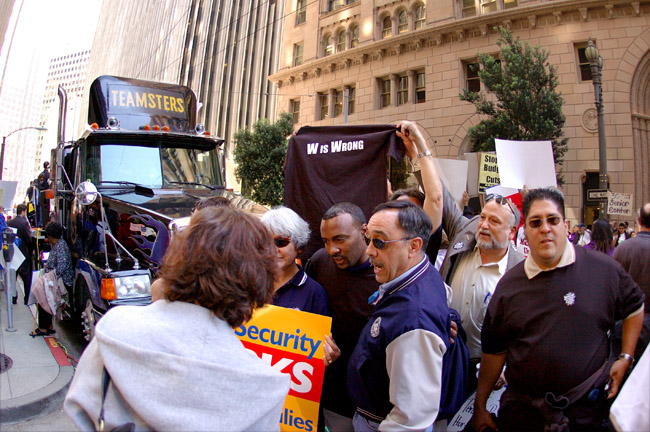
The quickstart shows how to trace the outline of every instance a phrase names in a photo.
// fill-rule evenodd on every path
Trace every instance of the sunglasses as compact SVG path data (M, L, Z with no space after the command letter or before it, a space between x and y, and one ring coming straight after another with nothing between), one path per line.
M291 242L290 238L284 237L277 237L273 239L275 246L279 248L283 248L290 244L290 240Z
M534 228L540 228L545 220L548 224L550 226L556 226L561 223L561 217L559 216L552 216L544 219L532 219L527 222L529 227Z
M503 205L507 205L512 213L516 217L518 213L518 209L515 208L511 201L504 197L500 195L496 194L490 194L486 196L485 203L487 203L492 200L495 200L498 204Z
M394 240L384 240L377 238L373 238L372 240L367 236L364 235L364 240L365 238L366 245L370 245L371 241L376 250L380 250L384 249L388 243L392 243L396 242L410 240L414 238L405 238Z

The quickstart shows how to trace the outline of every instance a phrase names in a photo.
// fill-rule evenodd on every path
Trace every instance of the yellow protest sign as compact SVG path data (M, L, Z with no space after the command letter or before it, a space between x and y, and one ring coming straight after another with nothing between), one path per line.
M478 193L485 193L485 190L493 186L500 184L500 181L496 154L493 152L487 153L482 151L479 155L479 178Z
M280 431L315 431L318 423L318 411L324 373L323 350L324 336L330 333L331 325L330 317L270 305L256 311L249 321L234 330L246 348L253 352L269 365L280 371L291 375L291 383L280 420Z

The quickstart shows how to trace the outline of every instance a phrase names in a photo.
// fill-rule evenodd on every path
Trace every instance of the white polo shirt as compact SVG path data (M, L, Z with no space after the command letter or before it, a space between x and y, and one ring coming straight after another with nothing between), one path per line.
M474 250L461 257L451 282L451 300L450 307L458 311L461 317L461 323L467 335L467 346L470 352L470 358L480 358L482 353L481 346L481 330L490 299L500 278L505 274L507 267L509 248L504 256L500 261L486 264L482 264L479 248L475 246Z

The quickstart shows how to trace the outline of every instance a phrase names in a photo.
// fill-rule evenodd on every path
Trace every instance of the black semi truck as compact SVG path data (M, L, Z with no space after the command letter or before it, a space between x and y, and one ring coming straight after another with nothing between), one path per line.
M194 207L199 200L212 196L226 196L235 207L257 214L265 213L266 208L224 189L222 139L210 136L196 120L197 108L196 96L189 87L111 76L100 76L90 86L88 125L82 136L74 142L63 142L67 96L63 88L59 88L60 101L58 145L52 152L52 185L54 200L54 218L65 227L65 238L71 249L75 266L75 282L68 298L73 314L82 317L87 340L93 337L95 323L109 308L119 305L145 305L151 302L150 286L172 237L187 225Z

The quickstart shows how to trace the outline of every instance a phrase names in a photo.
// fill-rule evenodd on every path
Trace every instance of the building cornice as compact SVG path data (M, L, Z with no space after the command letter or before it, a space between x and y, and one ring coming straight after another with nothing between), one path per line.
M600 11L604 11L604 17L611 19L616 17L615 8L619 6L631 7L635 15L641 15L641 5L649 2L633 2L622 0L564 0L531 4L524 3L514 8L475 17L456 19L450 18L424 28L370 43L338 53L308 61L299 66L285 68L268 77L280 87L286 84L293 84L299 79L303 81L320 76L324 71L331 72L374 61L379 61L389 56L402 54L411 51L418 51L427 46L434 47L478 37L485 37L494 32L493 28L499 26L512 29L515 22L525 21L524 25L529 28L535 28L542 25L562 25L564 15L578 13L582 21L588 21L594 17L599 19ZM552 24L542 23L540 17L553 17Z

